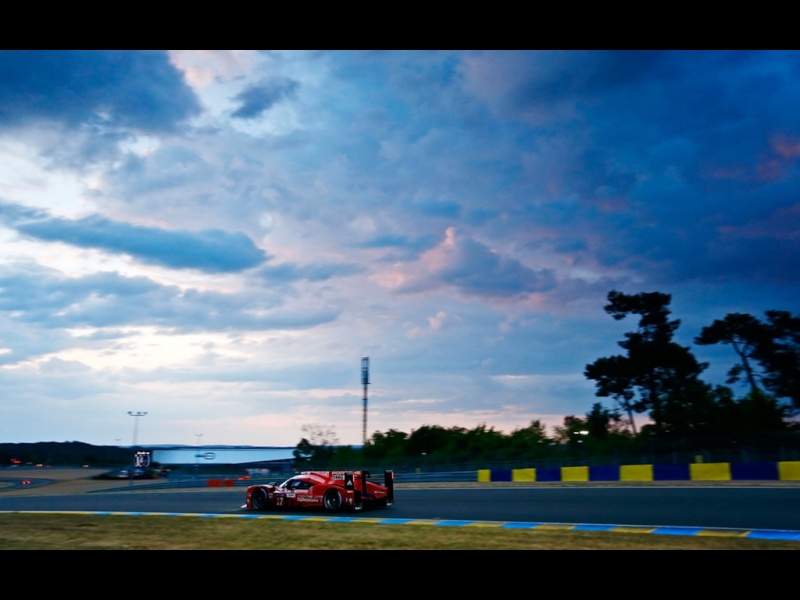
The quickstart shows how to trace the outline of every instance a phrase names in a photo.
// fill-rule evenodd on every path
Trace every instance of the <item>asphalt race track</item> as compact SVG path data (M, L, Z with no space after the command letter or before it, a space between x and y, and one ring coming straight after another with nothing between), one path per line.
M504 527L533 528L543 526L566 525L573 529L609 530L633 527L647 528L650 532L677 535L695 535L711 529L733 530L747 537L800 540L800 486L693 486L675 487L655 485L645 486L532 486L523 487L451 487L444 489L402 487L395 490L396 503L391 508L344 514L348 520L367 518L394 524L411 521L434 520L443 525L456 526L479 522L497 523ZM218 515L250 517L282 515L295 519L306 515L318 518L322 514L339 519L339 515L308 511L288 513L278 512L258 513L242 510L245 487L218 489L196 488L138 491L119 487L115 490L73 494L13 495L0 490L0 511L23 511L185 514Z

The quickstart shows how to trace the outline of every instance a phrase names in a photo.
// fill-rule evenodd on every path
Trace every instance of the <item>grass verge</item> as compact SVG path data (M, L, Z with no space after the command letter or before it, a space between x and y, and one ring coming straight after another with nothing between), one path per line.
M340 523L308 520L297 521L268 518L251 519L195 516L118 515L4 513L0 515L0 550L800 550L800 543L796 541L752 539L732 536L678 536L632 532L594 532L549 530L502 529L491 526L443 527L424 522L411 524L380 524L365 522Z

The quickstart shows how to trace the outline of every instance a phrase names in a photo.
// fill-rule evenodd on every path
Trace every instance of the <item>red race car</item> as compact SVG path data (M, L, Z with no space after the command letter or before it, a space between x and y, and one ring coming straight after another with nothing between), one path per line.
M394 505L394 472L386 469L381 483L370 478L370 473L362 470L340 471L305 471L291 477L279 485L274 483L252 485L247 488L246 501L242 508L261 511L275 509L318 508L329 512L358 511L368 508L384 508Z

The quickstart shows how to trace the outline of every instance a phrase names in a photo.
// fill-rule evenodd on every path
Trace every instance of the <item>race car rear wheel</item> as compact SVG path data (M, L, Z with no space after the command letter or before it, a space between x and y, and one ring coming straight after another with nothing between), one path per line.
M266 490L262 488L256 488L253 492L251 496L251 501L253 509L258 510L264 510L268 508L268 494Z
M333 512L337 512L343 509L343 497L340 491L335 489L328 489L323 496L323 504L326 511Z

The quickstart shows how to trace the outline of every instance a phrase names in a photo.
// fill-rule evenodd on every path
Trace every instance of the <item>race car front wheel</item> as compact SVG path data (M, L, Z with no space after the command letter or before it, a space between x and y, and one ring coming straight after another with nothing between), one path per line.
M255 510L265 510L268 506L268 493L262 488L256 488L253 492L251 496L251 500L252 506Z
M343 497L340 491L335 489L328 489L323 496L323 503L325 510L332 512L336 512L341 510L343 506Z

